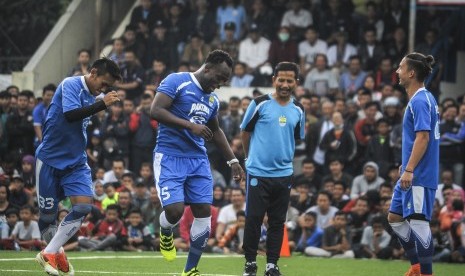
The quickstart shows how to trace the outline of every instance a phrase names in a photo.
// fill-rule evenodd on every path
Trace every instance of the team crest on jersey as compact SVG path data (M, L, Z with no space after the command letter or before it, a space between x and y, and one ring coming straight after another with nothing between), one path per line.
M214 96L210 96L209 99L209 105L212 106L213 106L213 105L215 101Z
M279 124L282 128L283 127L285 126L287 122L287 118L283 115L282 114L279 118Z

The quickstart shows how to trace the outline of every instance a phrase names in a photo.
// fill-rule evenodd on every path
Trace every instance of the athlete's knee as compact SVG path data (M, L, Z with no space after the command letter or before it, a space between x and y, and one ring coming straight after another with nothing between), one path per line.
M73 205L70 213L65 217L66 221L76 220L79 219L84 220L85 217L92 211L93 205L86 203L78 203Z
M169 205L165 207L165 215L168 222L172 224L176 224L181 218L184 212L184 204L181 204L177 203L175 204Z
M211 208L209 204L194 204L190 206L193 213L194 217L199 218L203 218L212 216L211 215Z

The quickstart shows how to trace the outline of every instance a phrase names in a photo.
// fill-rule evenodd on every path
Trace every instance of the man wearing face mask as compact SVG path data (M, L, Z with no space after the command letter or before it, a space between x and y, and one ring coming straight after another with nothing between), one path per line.
M291 33L289 27L282 26L278 31L276 39L272 43L270 47L268 61L273 68L280 62L284 61L297 62L298 56L297 44L294 40L290 39L291 37Z
M130 165L131 171L136 172L140 171L141 164L145 162L152 163L153 158L152 156L153 146L156 142L156 138L158 125L157 121L150 118L150 109L153 98L150 94L142 94L140 104L135 111L130 116L129 129L133 135L131 143L131 148Z

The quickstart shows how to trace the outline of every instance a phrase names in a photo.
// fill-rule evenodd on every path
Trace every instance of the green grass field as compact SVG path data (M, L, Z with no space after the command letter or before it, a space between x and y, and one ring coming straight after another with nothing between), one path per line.
M154 253L148 252L139 253L117 252L71 252L68 256L76 271L75 275L180 275L186 260L186 254L180 254L174 262L165 262L159 252ZM380 276L403 275L410 264L403 261L354 260L344 260L313 258L302 256L294 256L289 258L282 258L279 263L281 271L285 276L303 276L307 275L316 276L335 275ZM0 276L45 275L41 270L39 265L34 260L35 252L22 252L0 251ZM236 275L242 275L244 260L242 256L236 255L217 255L205 254L200 263L199 269L203 275L229 276ZM465 275L465 265L449 264L434 264L435 275L454 276ZM258 260L259 270L259 275L263 275L265 258L260 256Z

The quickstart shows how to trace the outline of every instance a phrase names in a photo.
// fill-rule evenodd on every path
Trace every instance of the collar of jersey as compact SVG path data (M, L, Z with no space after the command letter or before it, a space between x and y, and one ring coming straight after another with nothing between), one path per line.
M413 95L411 99L412 99L421 91L425 90L425 87L423 86L424 87L420 87Z
M203 90L200 84L193 73L189 73L190 76L193 81L198 88L203 91Z
M81 81L84 88L84 89L90 93L90 91L86 84L85 79L85 77L83 76L81 76Z

